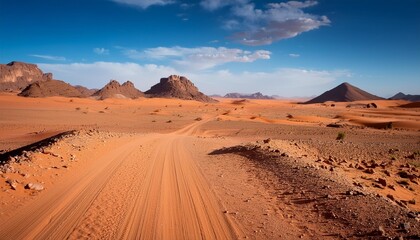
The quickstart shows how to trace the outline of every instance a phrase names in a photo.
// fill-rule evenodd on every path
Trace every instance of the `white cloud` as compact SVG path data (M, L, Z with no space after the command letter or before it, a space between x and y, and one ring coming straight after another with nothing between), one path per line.
M174 1L172 0L111 0L111 1L123 4L125 4L138 7L145 9L153 5L161 5L161 6L174 3Z
M92 63L50 64L37 63L44 72L52 72L55 78L64 80L74 85L78 84L93 88L100 88L110 81L110 79L116 79L122 82L128 80L134 82L136 87L144 91L148 90L152 85L158 83L159 79L174 74L183 75L189 78L203 92L209 94L215 93L222 94L229 92L239 92L248 93L260 91L265 94L274 95L274 94L287 97L298 96L311 96L323 92L339 82L347 81L351 76L351 72L344 70L327 71L323 70L312 70L292 68L282 68L267 72L245 71L235 73L228 70L212 71L183 71L169 66L149 64L142 65L130 62L125 63L113 62L96 62Z
M44 55L34 54L30 54L32 55L28 55L30 56L43 59L47 60L58 61L64 61L67 59L64 57L60 56Z
M300 54L292 53L291 54L290 52L289 57L297 58L300 57Z
M212 47L208 47L186 48L177 46L175 47L164 47L150 48L143 51L139 51L131 49L123 49L123 53L127 56L133 59L140 59L145 58L157 60L169 60L174 65L186 69L194 69L199 70L208 69L228 63L235 62L249 63L261 59L270 59L271 52L264 50L258 50L253 52L237 49L221 47L217 48Z
M261 45L268 45L281 40L295 37L304 32L310 31L330 24L330 20L325 16L321 16L305 13L303 9L319 4L318 2L310 0L302 2L298 1L293 1L278 3L273 3L267 4L265 9L260 9L256 8L254 3L249 0L204 0L200 3L204 8L211 11L223 7L229 6L231 11L232 17L224 21L223 28L237 31L229 37L233 40L246 45L256 46Z
M101 48L95 48L94 47L93 52L99 55L109 55L110 52L109 49Z

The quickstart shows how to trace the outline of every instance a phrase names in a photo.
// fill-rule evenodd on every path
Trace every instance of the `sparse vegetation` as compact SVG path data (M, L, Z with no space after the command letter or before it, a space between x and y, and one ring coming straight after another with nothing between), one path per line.
M289 114L288 113L286 117L290 119L294 118L293 115Z
M339 132L336 138L336 140L344 140L345 136L345 133L343 132Z

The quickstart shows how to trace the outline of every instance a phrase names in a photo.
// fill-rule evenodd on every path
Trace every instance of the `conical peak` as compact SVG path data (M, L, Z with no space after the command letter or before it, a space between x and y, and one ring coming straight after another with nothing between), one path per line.
M134 87L134 85L131 81L127 81L123 83L122 86L130 87Z

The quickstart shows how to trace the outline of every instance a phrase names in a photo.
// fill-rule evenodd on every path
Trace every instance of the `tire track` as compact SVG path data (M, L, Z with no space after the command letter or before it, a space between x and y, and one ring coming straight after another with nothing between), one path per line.
M102 190L109 179L121 165L124 162L119 160L125 158L134 151L135 146L139 144L138 140L122 146L111 152L105 157L101 159L96 159L89 167L78 176L78 179L67 179L55 188L45 192L38 198L18 211L13 217L1 223L0 233L1 239L65 239L73 229L96 197Z
M145 188L143 192L137 196L135 207L126 220L126 226L120 234L118 238L127 239L237 239L240 232L223 212L223 208L214 195L209 186L199 171L186 147L184 139L188 137L172 134L165 136L155 148L152 159L153 165L146 176L144 184Z
M242 233L233 220L223 212L224 208L201 173L188 149L190 135L197 133L201 125L210 120L206 120L189 125L171 134L150 134L134 138L128 143L120 139L118 148L103 153L105 157L92 160L87 167L74 178L68 177L51 189L40 194L36 199L20 209L11 218L0 223L0 239L165 239L238 239ZM139 148L140 144L147 147Z

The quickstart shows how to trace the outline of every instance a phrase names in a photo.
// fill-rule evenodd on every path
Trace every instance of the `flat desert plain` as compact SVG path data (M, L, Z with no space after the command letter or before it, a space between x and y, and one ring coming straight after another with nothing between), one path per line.
M420 232L419 214L420 206L419 168L420 164L420 108L399 108L404 101L374 101L378 108L364 108L367 102L312 104L305 105L290 101L219 99L220 103L204 103L174 99L108 99L101 101L90 99L54 97L46 98L26 98L3 92L0 96L0 148L1 152L0 193L0 239L281 239L418 239Z

